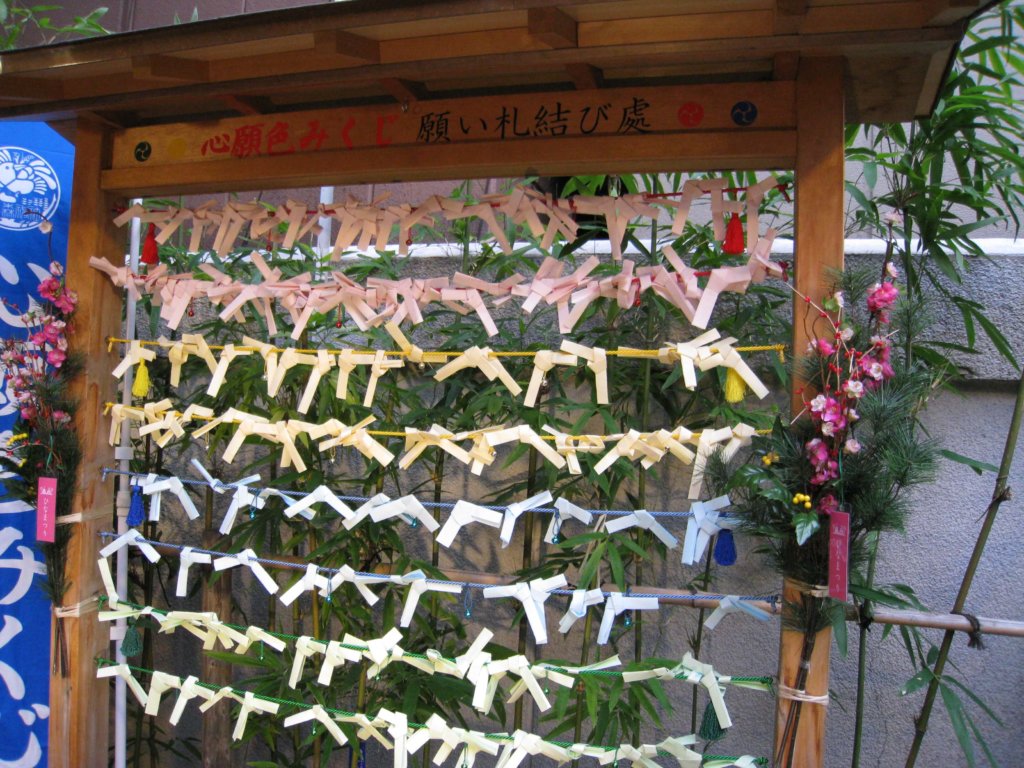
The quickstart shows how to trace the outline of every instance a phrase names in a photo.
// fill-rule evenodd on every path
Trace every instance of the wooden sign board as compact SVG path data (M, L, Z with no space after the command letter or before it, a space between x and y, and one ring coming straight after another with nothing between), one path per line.
M746 145L762 159L785 165L795 124L794 85L790 81L675 87L643 87L508 95L238 117L211 122L151 126L124 130L115 135L111 167L104 175L104 189L135 193L156 185L146 191L191 191L207 177L219 180L221 188L257 188L289 167L296 169L286 183L293 184L321 172L324 183L360 180L372 168L379 181L382 169L395 168L396 178L418 179L417 170L429 165L433 179L496 175L507 162L508 175L521 175L531 160L578 154L580 139L604 140L636 147L637 170L683 170L675 167L651 168L652 156L664 157L667 137L673 140L669 154L695 158L710 148L713 155ZM596 141L585 154L591 163L602 163L608 156ZM486 157L485 146L491 156L488 163L474 162L473 157ZM580 172L567 163L566 172ZM602 168L605 173L625 170ZM327 178L333 170L340 178Z

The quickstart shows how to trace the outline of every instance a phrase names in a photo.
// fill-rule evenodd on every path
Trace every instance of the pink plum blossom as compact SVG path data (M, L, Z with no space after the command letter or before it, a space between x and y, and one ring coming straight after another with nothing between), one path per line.
M880 313L892 306L897 299L899 294L898 290L894 284L890 282L877 283L869 290L867 298L867 305L870 312L875 313Z
M65 351L60 349L52 349L47 354L47 362L56 368L61 367L65 361L67 356Z
M818 501L818 509L823 514L830 515L835 512L839 512L839 502L833 494L824 494Z
M816 352L824 357L829 357L835 354L836 350L835 347L829 340L822 338L818 338L810 342L809 351L813 353Z
M862 382L854 379L849 379L843 383L842 388L843 391L849 398L858 399L862 397L864 393L864 386Z

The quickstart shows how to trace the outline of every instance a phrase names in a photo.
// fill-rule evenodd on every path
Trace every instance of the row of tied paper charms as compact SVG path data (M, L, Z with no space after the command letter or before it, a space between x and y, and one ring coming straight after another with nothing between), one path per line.
M497 757L495 768L517 768L532 756L549 757L561 764L588 757L601 766L619 766L626 760L634 768L662 768L652 759L661 755L674 757L680 768L755 768L760 762L750 755L709 759L691 748L697 741L696 736L670 737L656 744L601 746L583 743L570 744L552 742L520 729L511 734L492 734L451 726L436 712L423 724L411 724L405 714L382 709L373 717L360 713L329 710L321 705L277 700L230 686L215 686L201 682L195 676L181 677L156 670L139 670L152 676L148 692L135 677L133 668L125 664L110 663L97 669L97 678L121 678L149 716L158 714L162 696L176 690L177 698L169 720L176 726L190 700L202 700L198 710L204 714L222 701L235 702L239 707L232 735L233 740L242 740L250 716L278 716L283 705L299 710L283 719L282 724L287 728L307 723L323 727L340 747L349 742L339 723L351 724L357 728L356 737L361 741L372 739L393 753L393 768L408 768L411 758L431 741L441 742L432 762L440 766L456 749L462 749L455 763L462 768L473 768L477 756L481 753Z
M113 375L119 379L133 366L143 366L156 358L155 346L167 348L171 387L179 387L183 365L192 357L202 359L212 375L206 393L215 398L226 379L230 363L239 358L259 353L263 359L267 396L276 397L289 371L299 366L310 368L307 383L296 409L303 414L308 412L322 380L337 366L338 371L335 395L339 400L347 400L350 374L358 367L367 366L370 370L362 406L373 407L378 382L387 372L405 367L406 362L441 364L432 378L441 382L463 369L479 370L490 381L499 380L513 397L518 397L524 390L501 363L500 355L488 347L474 346L462 352L427 352L412 344L393 322L385 326L400 348L399 353L380 350L301 350L279 347L245 336L241 345L227 344L216 354L201 334L184 334L180 340L172 341L162 338L156 342L131 341ZM761 399L769 392L735 348L736 338L721 338L716 328L689 341L670 344L656 351L657 360L665 365L681 365L683 385L691 391L697 387L697 370L704 372L720 367L733 371ZM527 407L535 407L546 374L556 366L578 366L582 359L594 376L596 403L608 405L608 351L563 339L560 350L541 350L534 353L533 370L523 403ZM613 353L619 357L651 358L649 351L620 348Z
M263 481L260 475L250 475L229 484L213 477L196 458L191 464L204 479L204 484L218 494L230 493L231 500L218 531L229 536L240 513L262 509L270 497L279 497L284 504L283 516L293 520L297 515L312 521L318 507L327 507L339 515L346 530L352 530L367 520L377 523L396 518L434 534L437 544L447 548L472 524L498 529L502 548L510 546L516 523L523 514L536 511L552 515L543 540L550 544L558 543L564 523L571 519L585 525L592 524L594 512L580 507L565 498L554 498L550 491L544 491L523 500L510 503L500 510L460 500L451 505L451 511L443 526L413 494L393 499L381 492L354 509L325 484L308 493L256 486ZM682 552L682 565L693 565L701 560L711 538L723 530L731 530L735 522L721 513L731 503L728 495L705 501L693 501L690 506ZM164 493L174 494L190 521L201 517L182 480L178 476L139 475L132 483L133 491L150 498L148 519L154 523L160 521ZM680 543L657 519L656 514L641 509L606 520L603 527L605 533L617 533L631 529L649 530L668 550L676 549Z
M320 219L333 218L340 224L330 257L336 259L354 246L365 253L373 246L377 252L389 251L392 234L397 227L399 255L407 255L413 227L427 226L435 230L437 218L450 221L472 217L480 218L505 254L514 249L497 217L501 215L517 226L526 226L543 251L549 251L558 236L571 243L579 237L575 214L604 217L614 260L622 259L621 245L630 222L643 218L658 222L664 207L672 213L671 233L676 236L682 235L693 203L707 194L714 239L724 241L727 233L726 216L735 221L743 213L747 223L746 252L752 254L760 241L759 210L766 193L781 186L776 178L770 176L746 188L743 202L726 199L727 186L724 179L687 180L677 198L662 194L631 193L619 196L579 196L561 199L518 185L510 193L490 195L475 203L432 195L416 206L409 203L385 205L388 195L366 203L349 196L344 202L312 207L293 199L272 209L262 202L229 202L221 207L213 200L198 206L149 209L134 203L114 219L115 226L126 226L134 217L152 226L154 245L164 244L183 226L191 228L188 251L200 252L204 236L213 231L212 250L222 257L230 252L245 228L250 239L277 239L277 228L286 228L279 240L282 249L291 250L299 239L308 234L321 234Z
M292 657L288 686L296 690L308 663L315 657L322 657L316 684L329 686L338 667L348 663L367 663L366 676L375 678L392 663L402 663L429 675L441 675L467 680L474 685L473 708L485 715L491 708L505 678L515 679L508 693L506 704L513 704L528 692L541 712L549 711L552 705L540 681L544 680L570 689L576 686L580 676L600 672L608 674L621 663L617 655L593 664L577 667L564 667L531 662L522 654L498 660L484 650L495 635L485 627L463 655L449 659L433 648L423 653L409 652L401 647L402 633L394 627L382 638L365 640L347 633L339 640L322 641L305 635L296 637L268 631L256 626L236 627L222 622L214 612L162 611L150 607L118 604L98 614L100 622L147 617L157 622L161 633L170 634L181 628L201 641L205 651L224 649L242 655L259 642L261 656L266 646L281 654L291 647ZM724 699L724 686L731 686L771 691L772 678L735 678L717 673L711 665L698 661L688 651L680 663L671 668L661 667L614 673L625 685L654 680L702 685L709 694L720 729L727 729L733 724Z
M551 594L563 594L570 597L570 606L559 625L559 630L564 634L593 607L605 606L596 642L608 644L615 619L625 612L661 609L658 596L579 589L569 590L565 573L550 578L483 587L482 592L485 599L511 598L520 602L536 642L544 645L549 641L545 605ZM386 585L408 587L400 625L406 627L410 624L421 596L428 591L461 594L465 588L478 588L468 583L426 578L420 570L404 575L359 572L347 565L332 569L308 562L303 573L279 598L283 604L290 605L303 593L316 593L329 600L343 584L352 584L370 608L376 604L380 597L369 587ZM177 592L185 594L189 568L196 564L211 564L215 572L240 567L249 569L269 595L277 594L280 588L263 564L281 565L278 561L263 559L251 549L230 553L181 547ZM102 549L98 567L108 594L117 597L107 559L122 549L136 546L151 563L159 562L161 556L155 547L162 543L145 539L137 529L130 529ZM706 626L712 628L729 613L745 613L761 621L767 621L771 615L739 596L723 596Z
M583 474L577 453L604 454L592 469L600 476L619 460L638 463L648 469L670 454L692 469L688 498L700 498L706 463L711 454L719 450L727 462L743 447L750 445L757 430L746 424L694 432L683 426L643 433L636 430L610 435L567 435L544 425L545 437L526 424L488 427L455 434L435 424L428 431L409 427L400 432L369 430L375 419L372 415L351 426L333 418L319 424L293 419L275 421L232 408L217 416L210 408L193 404L180 413L169 399L137 406L108 403L111 420L109 443L117 446L125 422L140 423L139 437L150 436L161 448L186 434L185 425L193 421L207 422L191 432L192 438L201 438L221 425L231 425L236 428L221 457L230 465L247 439L254 437L282 447L280 466L303 472L308 468L295 442L303 434L323 452L342 447L354 449L385 467L397 457L375 437L402 437L405 441L405 453L397 466L406 471L428 448L438 448L469 467L476 476L496 461L498 446L519 443L535 448L539 455L559 470L568 467L571 474ZM473 444L467 449L457 444L468 440Z
M92 257L89 265L107 274L114 284L138 298L147 293L160 308L160 317L174 331L197 298L205 298L214 306L223 306L219 318L247 323L246 307L264 320L271 336L278 336L276 308L286 311L293 325L291 337L298 341L315 312L324 315L343 309L362 332L392 322L423 323L423 311L435 302L461 315L475 313L490 337L499 333L486 302L497 308L513 298L522 298L522 311L528 315L542 303L556 308L560 333L571 333L592 303L599 299L613 300L622 310L637 306L643 293L650 291L678 309L695 328L706 329L721 292L744 293L751 283L761 283L768 277L785 277L783 266L770 260L771 231L746 264L699 272L686 266L670 245L661 250L673 270L661 265L638 267L627 259L617 274L600 278L589 276L600 264L598 257L591 257L572 273L564 276L565 263L548 257L531 277L518 274L497 283L457 272L453 278L399 279L370 278L364 287L337 270L324 282L315 282L312 272L286 278L279 268L269 268L261 254L254 251L247 256L264 280L255 284L235 279L206 262L199 263L202 279L190 272L171 275L163 264L142 276L132 273L128 267Z

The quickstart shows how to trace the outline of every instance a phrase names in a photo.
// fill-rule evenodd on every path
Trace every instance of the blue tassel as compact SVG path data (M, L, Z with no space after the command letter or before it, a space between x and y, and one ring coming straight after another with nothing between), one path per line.
M722 566L729 566L734 564L737 559L737 552L732 531L728 529L723 529L718 534L714 550L714 558L717 563Z
M132 485L130 508L127 516L126 523L129 527L134 528L142 524L145 519L145 506L141 486L137 484Z

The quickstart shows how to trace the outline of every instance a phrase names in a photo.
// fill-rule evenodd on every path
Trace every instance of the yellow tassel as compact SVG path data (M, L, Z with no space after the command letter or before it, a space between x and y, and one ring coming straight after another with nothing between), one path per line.
M150 388L150 380L147 366L145 360L141 360L137 368L132 388L132 395L137 398L147 398Z
M745 383L741 376L732 368L728 368L726 373L725 390L725 400L729 403L737 403L743 400L747 388Z

